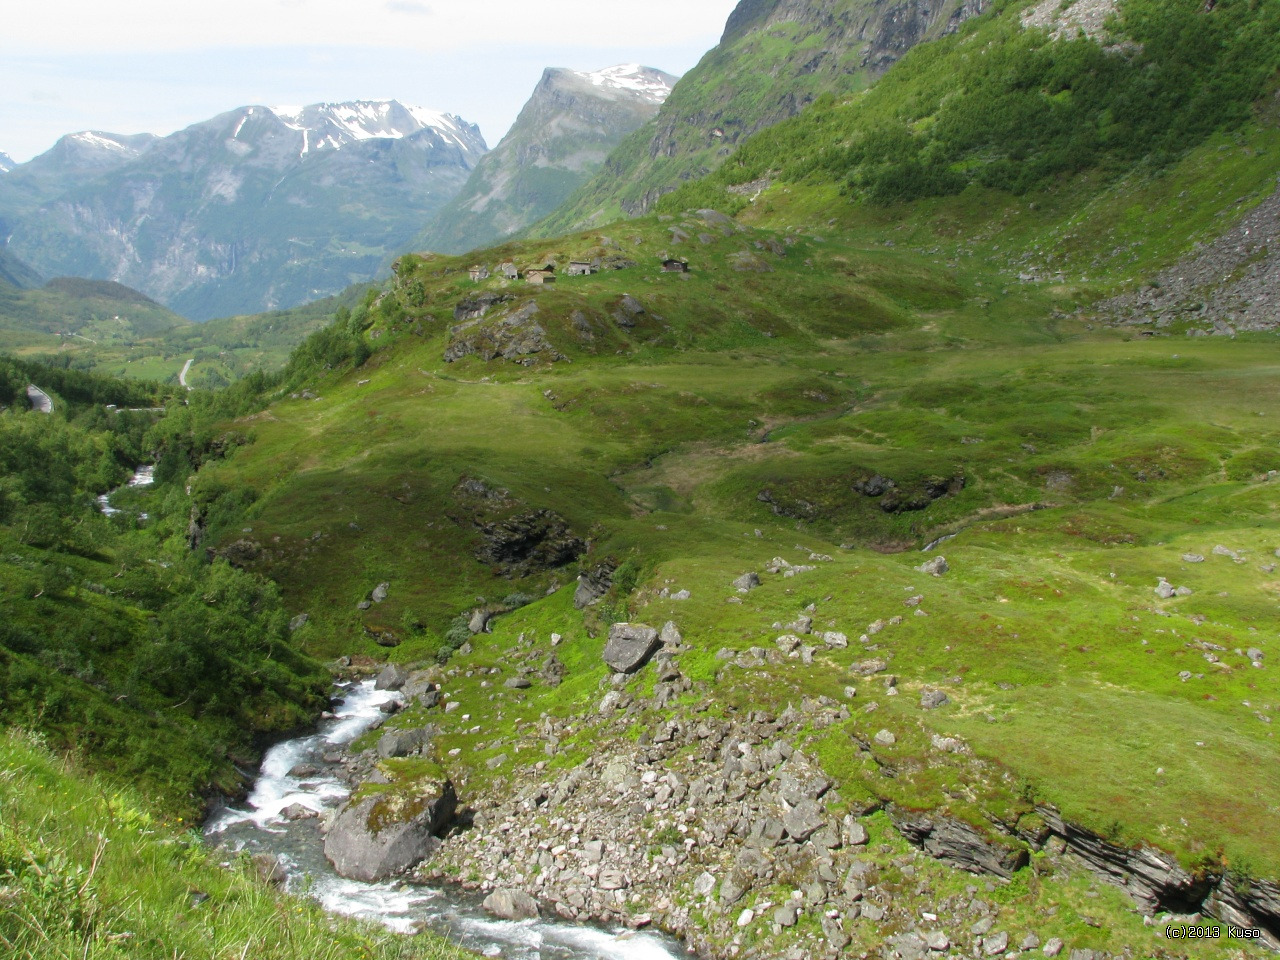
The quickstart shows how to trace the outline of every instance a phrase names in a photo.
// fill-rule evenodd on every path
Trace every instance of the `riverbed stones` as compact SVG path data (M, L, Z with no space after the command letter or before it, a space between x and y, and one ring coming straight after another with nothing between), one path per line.
M428 858L440 843L435 836L451 822L456 810L457 800L452 782L444 778L431 781L418 780L412 795L380 794L349 802L339 810L325 838L324 854L340 876L362 882L376 882L399 875Z
M518 921L538 918L540 913L537 901L531 896L523 891L503 888L496 890L483 900L482 906L486 911L499 919L510 921Z
M603 658L608 666L616 672L626 674L634 673L644 666L662 644L657 630L644 624L614 623L610 630L609 638L603 653Z

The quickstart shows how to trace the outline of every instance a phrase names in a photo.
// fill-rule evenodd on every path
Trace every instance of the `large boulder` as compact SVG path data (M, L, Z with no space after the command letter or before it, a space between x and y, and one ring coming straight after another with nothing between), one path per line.
M644 624L618 623L611 627L609 638L603 653L604 661L615 671L621 673L632 673L644 666L662 644L657 630Z
M432 725L419 728L389 730L378 741L377 754L384 759L408 756L416 752L429 743L436 733L436 728Z
M538 918L540 909L535 899L524 891L505 889L498 889L485 898L482 905L487 912L501 920L516 921Z
M413 795L389 794L376 795L350 802L339 811L325 839L324 854L338 874L346 878L363 882L377 882L403 873L430 857L439 845L437 835L451 823L456 810L457 798L451 781L442 778L431 784L417 783Z
M375 681L375 690L396 691L402 689L409 678L409 671L404 667L398 664L390 664L384 668Z

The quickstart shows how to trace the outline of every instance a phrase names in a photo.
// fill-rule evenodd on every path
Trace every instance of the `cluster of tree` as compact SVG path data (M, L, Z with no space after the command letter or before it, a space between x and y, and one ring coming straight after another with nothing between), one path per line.
M232 757L248 758L259 736L296 728L323 705L328 674L291 645L285 611L272 583L191 550L185 536L193 504L184 487L189 461L130 505L114 516L103 515L94 496L121 484L154 449L166 449L180 438L179 452L217 445L211 423L258 400L268 381L259 377L222 394L193 396L192 407L174 403L162 414L111 411L87 399L154 403L145 386L0 358L0 385L21 384L23 402L0 414L0 592L6 612L0 623L0 721L38 729L58 746L76 748L97 766L124 773L154 788L173 804L194 803L209 788L234 788L239 778ZM26 411L25 384L36 377L75 399L51 416Z

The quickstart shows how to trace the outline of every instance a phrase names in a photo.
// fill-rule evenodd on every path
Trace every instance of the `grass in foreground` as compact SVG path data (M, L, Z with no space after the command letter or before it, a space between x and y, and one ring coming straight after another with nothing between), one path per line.
M197 960L459 960L475 956L429 934L408 938L326 915L312 903L278 893L259 880L247 859L223 866L182 821L167 822L156 819L141 796L99 778L87 776L22 732L0 734L0 953L12 960L92 960L98 958Z

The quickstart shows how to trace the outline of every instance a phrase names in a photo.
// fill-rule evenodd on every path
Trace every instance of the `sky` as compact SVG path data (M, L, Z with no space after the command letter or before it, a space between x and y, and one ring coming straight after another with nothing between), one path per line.
M49 148L63 134L84 130L165 135L239 106L293 104L387 98L451 113L479 125L491 148L502 138L548 65L589 71L632 61L681 75L717 42L736 0L386 0L39 0L6 19L0 40L0 150L21 163Z

